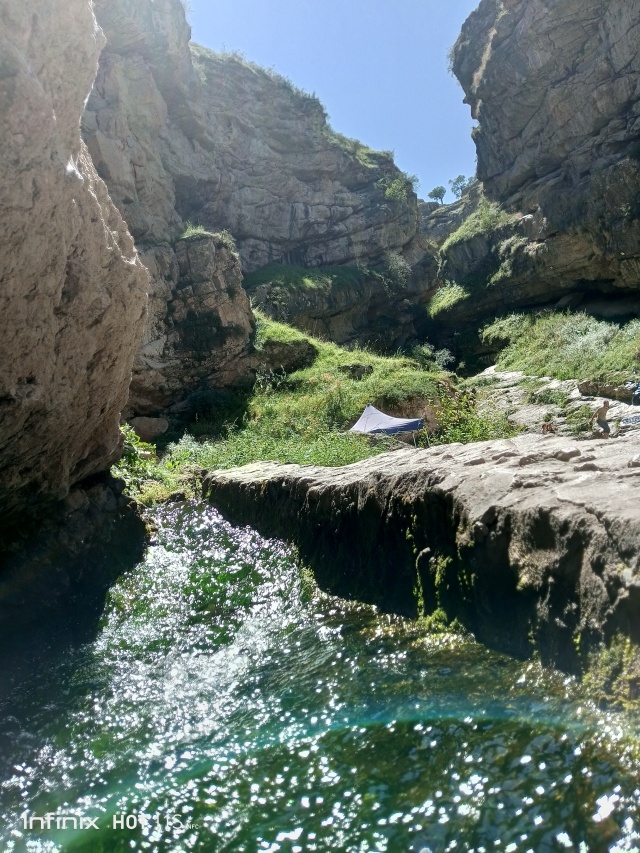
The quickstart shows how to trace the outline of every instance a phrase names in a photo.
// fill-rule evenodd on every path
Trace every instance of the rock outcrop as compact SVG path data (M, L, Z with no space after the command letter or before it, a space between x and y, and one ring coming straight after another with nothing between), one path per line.
M148 277L139 261L130 236L80 137L79 121L96 72L103 41L88 0L35 0L31 3L6 0L0 14L0 310L4 327L0 342L0 500L3 526L28 509L65 498L71 486L109 468L120 452L119 416L127 398L133 358L139 347L145 312Z
M226 300L216 306L209 291L206 307L190 306L191 315L198 326L233 327L234 335L196 367L192 354L182 359L173 306L180 303L182 286L177 240L191 221L216 234L227 230L234 237L245 274L275 261L309 267L348 264L383 265L388 253L399 253L414 270L412 292L389 297L383 289L370 287L331 295L315 312L323 317L345 314L344 326L353 327L348 315L359 312L384 322L393 315L401 338L414 334L413 315L399 303L423 299L433 277L433 254L420 235L417 201L410 181L396 167L391 156L335 134L328 126L322 105L278 76L233 56L218 55L189 43L190 32L180 0L96 0L96 14L107 38L96 82L83 119L83 133L98 173L103 177L152 275L151 308L142 354L137 360L130 404L131 413L150 414L167 407L199 383L216 387L234 381L248 371L252 318L248 303L236 290L237 271L224 264L211 278L218 293L228 270L229 287L236 292L232 312ZM300 307L293 304L285 319L295 322ZM362 339L360 323L351 336Z
M640 63L636 46L640 27L640 4L634 1L622 5L596 0L581 3L538 0L484 0L468 19L455 46L453 66L479 126L473 131L478 153L478 177L483 183L485 196L513 215L497 229L490 224L445 246L441 278L461 284L471 295L438 319L444 333L472 325L475 320L524 307L553 306L562 297L583 303L581 307L599 316L604 296L609 311L621 317L638 316L640 279Z
M482 642L523 657L538 649L543 660L571 670L579 669L581 655L618 632L640 643L640 627L636 617L640 603L640 465L636 441L629 437L605 442L577 442L564 438L525 435L511 439L468 445L449 445L421 451L403 449L336 470L264 462L228 471L214 471L205 478L204 495L233 520L254 525L265 534L295 540L302 556L313 568L321 586L337 594L375 603L385 610L415 616L443 609L449 618L459 617Z
M206 388L228 387L247 379L251 375L250 350L255 324L247 295L243 288L240 264L234 245L227 235L196 233L190 236L143 251L142 257L151 274L153 284L142 348L136 357L127 412L158 412L178 403L191 393Z
M290 324L308 333L343 345L364 344L383 351L394 351L418 340L420 327L424 324L425 308L429 292L425 287L425 281L435 280L437 273L436 261L430 256L422 261L418 270L412 270L399 254L387 258L385 266L378 271L355 268L329 268L314 272L314 279L307 284L303 284L304 270L299 270L301 281L297 286L279 282L276 271L272 280L254 285L251 276L245 279L245 285L253 305L273 319Z

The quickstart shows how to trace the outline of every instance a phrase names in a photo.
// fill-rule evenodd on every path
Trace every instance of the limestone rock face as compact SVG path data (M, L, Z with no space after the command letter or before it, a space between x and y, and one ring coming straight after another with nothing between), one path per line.
M637 157L637 143L640 138L640 59L636 51L640 28L640 5L636 2L613 4L600 0L484 0L466 22L456 45L454 66L479 125L474 135L478 151L478 177L492 197L509 198L522 189L527 197L536 181L575 183L593 175L595 167L605 168L627 157Z
M246 285L253 305L275 320L288 323L310 334L342 344L367 344L384 351L397 349L416 339L425 311L428 291L424 286L426 271L423 264L421 275L401 275L364 273L354 276L347 284L328 273L323 283L310 287L288 288L273 282L256 286ZM437 274L436 263L432 261L430 278L435 279Z
M640 28L640 2L609 3L604 0L483 0L464 25L454 51L454 68L479 126L474 132L478 156L478 174L486 195L514 215L510 226L492 233L491 228L446 248L441 278L461 283L472 296L439 320L450 330L473 320L524 307L553 306L559 298L576 296L577 301L619 303L618 315L637 315L640 283L640 59L636 50Z
M388 153L374 152L329 130L322 105L281 78L232 56L221 56L189 43L190 32L180 0L144 1L132 4L125 0L98 0L95 11L108 40L82 126L92 157L138 242L173 239L182 221L193 220L213 231L228 229L236 239L245 272L282 259L304 265L337 264L402 248L417 233L417 198Z
M149 303L149 312L142 348L135 361L128 412L151 412L164 410L203 386L218 388L235 384L250 375L251 366L248 357L254 324L248 298L242 286L242 276L238 256L227 237L203 234L150 248L141 254L155 285Z
M608 441L581 442L552 436L524 435L511 439L466 445L452 444L426 450L400 450L339 469L260 463L207 475L203 489L210 501L233 520L255 525L264 533L296 541L303 559L312 565L320 586L340 595L373 602L387 611L413 615L443 607L450 618L461 617L481 641L523 657L538 649L544 661L572 670L578 669L577 640L583 653L618 630L640 645L637 613L640 602L640 483L636 439L630 436Z
M79 122L96 70L103 39L88 0L35 0L29 3L5 0L0 13L0 313L4 330L0 338L0 500L5 524L16 513L42 502L64 498L71 485L108 468L120 453L119 417L127 397L133 357L139 346L146 307L147 274L138 259L131 237L96 171L80 135Z
M151 310L142 353L136 364L130 411L147 415L178 401L182 384L232 382L249 367L246 358L253 319L247 302L236 297L232 322L238 331L225 365L190 361L182 378L172 348L178 321L171 305L181 300L176 289L180 263L174 244L190 221L214 233L229 230L236 242L244 274L275 261L302 266L366 263L381 264L388 253L399 253L416 272L414 291L426 292L432 279L433 254L419 234L417 200L410 182L396 167L390 154L375 152L330 130L321 104L282 79L236 57L216 55L189 42L190 32L180 0L95 0L96 16L107 38L95 85L83 117L83 133L94 163L126 221L152 277ZM390 300L370 288L328 300L313 315L330 334L341 325L343 340L360 339L352 318L359 312L381 320L394 316L396 328L407 322L391 339L411 336L414 322L405 309L397 309L406 296ZM287 320L295 322L301 311L293 300ZM325 320L328 315L344 314L335 324ZM209 306L204 322L218 310ZM221 359L224 347L217 347L215 357ZM244 346L240 341L240 329L244 329ZM237 367L228 370L232 356ZM265 307L274 301L266 294ZM229 322L220 314L222 327Z

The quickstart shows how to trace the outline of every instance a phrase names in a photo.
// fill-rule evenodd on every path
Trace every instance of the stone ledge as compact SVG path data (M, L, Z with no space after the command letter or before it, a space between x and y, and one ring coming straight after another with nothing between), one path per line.
M426 450L401 450L338 469L262 463L206 475L203 495L235 522L252 524L262 533L296 542L302 559L311 566L321 587L335 594L374 603L383 610L415 617L443 609L449 619L458 618L485 644L524 658L537 651L545 662L577 673L591 650L618 633L640 643L640 472L634 466L638 440L631 436L609 441L578 442L553 436L525 435L516 438L468 445L448 445Z

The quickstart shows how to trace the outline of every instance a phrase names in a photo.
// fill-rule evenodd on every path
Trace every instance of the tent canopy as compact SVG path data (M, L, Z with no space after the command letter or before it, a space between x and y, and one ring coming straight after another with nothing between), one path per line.
M397 418L386 415L368 403L359 419L349 431L370 434L384 434L391 435L400 432L421 430L424 425L424 418L411 419Z

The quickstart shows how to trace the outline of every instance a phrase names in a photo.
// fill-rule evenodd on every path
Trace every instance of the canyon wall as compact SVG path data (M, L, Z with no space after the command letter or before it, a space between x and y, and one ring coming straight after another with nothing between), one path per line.
M553 0L483 0L465 23L453 53L453 66L478 125L473 133L478 155L478 173L487 201L498 205L511 216L494 227L489 223L445 244L440 280L456 281L468 291L469 297L438 318L442 334L473 323L479 315L486 318L520 308L560 305L581 306L598 316L627 317L640 314L640 60L636 46L640 29L640 3L611 4L602 0L578 3Z
M273 263L303 267L360 264L384 266L390 254L400 254L412 271L410 287L345 290L315 306L313 316L294 298L284 318L305 328L336 315L363 311L387 330L386 319L393 318L388 345L415 335L414 322L434 275L433 254L420 234L417 200L410 181L397 169L389 152L375 152L330 130L322 104L275 73L266 71L234 55L218 55L189 42L190 32L180 0L129 2L125 0L96 0L96 13L107 39L95 85L83 118L83 134L96 167L129 227L152 278L149 316L142 349L135 364L129 413L152 413L171 406L191 391L204 387L222 387L251 376L253 316L239 282L240 269L246 274ZM181 239L189 222L219 237L198 243L198 269L194 277L179 260L185 249ZM193 344L192 327L211 327L209 358ZM206 291L205 298L192 300L185 314L181 305L189 288ZM367 340L362 323L343 339ZM268 310L273 302L271 290L261 304ZM222 240L228 249L221 254L212 251ZM237 244L236 264L228 235Z
M0 526L9 525L26 510L64 499L72 485L108 468L121 452L119 417L127 398L133 358L139 347L146 306L147 277L126 227L100 179L80 135L80 120L104 41L88 0L34 0L30 3L5 0L0 13L0 312L3 324L0 353Z

